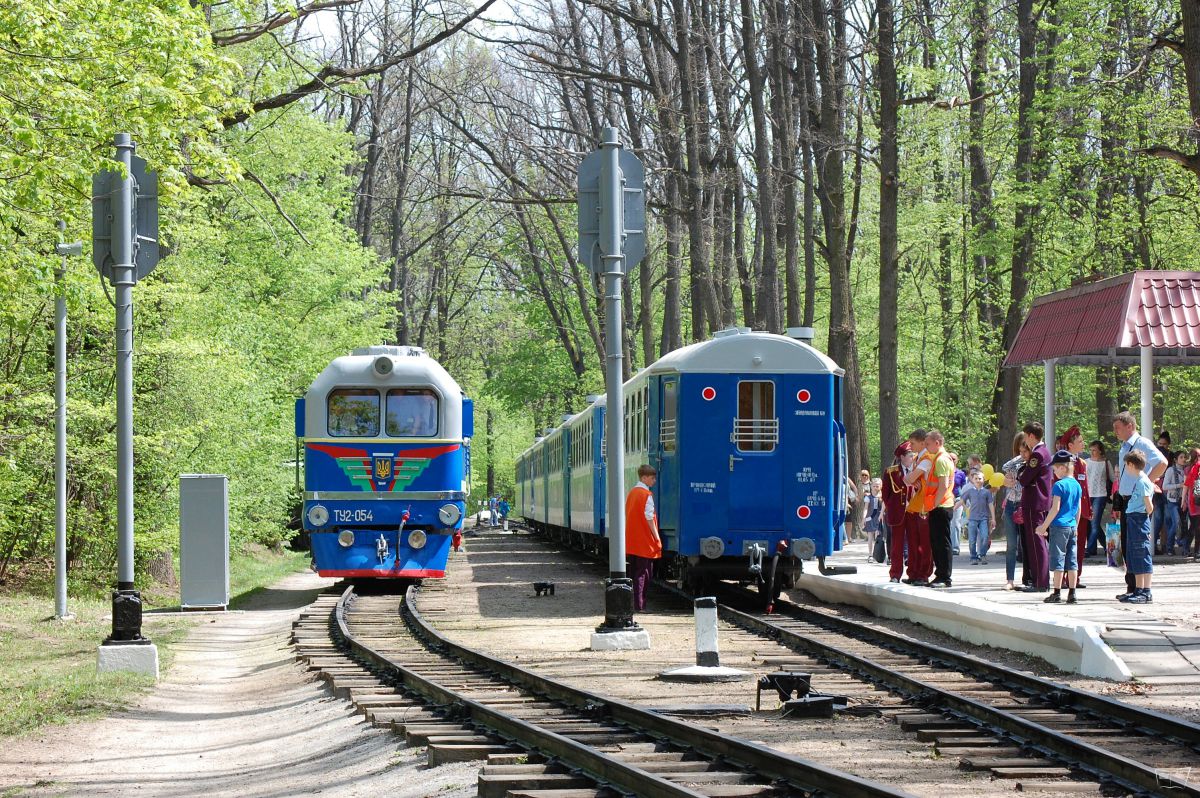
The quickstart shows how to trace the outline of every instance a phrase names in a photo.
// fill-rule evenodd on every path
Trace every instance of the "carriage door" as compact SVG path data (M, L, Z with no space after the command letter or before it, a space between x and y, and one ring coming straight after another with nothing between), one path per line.
M678 528L679 485L677 417L678 413L678 376L666 376L655 380L657 384L653 399L651 420L652 428L658 432L651 435L652 461L658 471L658 476L655 488L655 498L661 531L674 542L675 532Z
M782 457L779 447L779 422L776 412L775 382L769 380L746 380L738 383L736 413L730 438L729 475L729 508L728 525L731 530L783 529L780 511L782 499Z

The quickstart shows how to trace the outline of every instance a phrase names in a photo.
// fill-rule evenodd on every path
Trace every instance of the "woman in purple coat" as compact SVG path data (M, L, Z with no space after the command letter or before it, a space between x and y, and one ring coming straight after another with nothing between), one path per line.
M1045 592L1049 590L1048 549L1046 539L1036 533L1036 529L1044 521L1050 506L1050 497L1053 481L1049 450L1042 441L1044 430L1040 423L1030 421L1023 429L1026 436L1026 443L1033 449L1030 457L1018 472L1017 478L1022 486L1022 511L1024 518L1022 533L1025 572L1027 585L1026 592Z

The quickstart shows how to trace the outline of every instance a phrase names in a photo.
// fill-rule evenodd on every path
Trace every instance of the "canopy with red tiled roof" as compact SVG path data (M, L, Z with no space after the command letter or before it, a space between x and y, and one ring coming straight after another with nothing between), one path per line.
M1053 361L1061 365L1133 365L1138 363L1142 346L1152 348L1155 365L1200 365L1200 271L1136 271L1114 277L1075 286L1040 297L1034 301L1004 362L1006 368Z

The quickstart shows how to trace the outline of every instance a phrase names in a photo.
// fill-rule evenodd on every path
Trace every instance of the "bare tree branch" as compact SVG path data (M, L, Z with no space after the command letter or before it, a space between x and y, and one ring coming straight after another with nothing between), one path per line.
M1200 154L1194 154L1190 155L1164 146L1156 146L1134 151L1139 154L1162 158L1176 163L1191 172L1200 179Z
M254 102L249 109L240 112L223 120L224 127L229 128L240 124L261 111L284 107L313 94L336 87L361 78L379 74L412 58L455 34L486 11L497 0L484 0L483 4L452 26L444 29L432 37L402 53L374 64L358 68L349 68L339 65L327 64L310 80L288 91Z
M286 9L273 14L257 24L252 26L219 30L212 33L212 41L218 46L229 46L249 42L270 31L301 20L313 13L324 10L358 4L362 0L315 0L311 4L294 9Z

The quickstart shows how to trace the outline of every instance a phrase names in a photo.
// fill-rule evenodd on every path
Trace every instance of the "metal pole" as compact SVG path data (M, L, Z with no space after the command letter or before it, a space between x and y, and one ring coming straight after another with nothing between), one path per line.
M62 283L67 265L67 252L60 247L62 258L61 267L55 272L56 288L55 342L55 575L55 617L61 619L69 618L67 602L66 501L66 332L67 313ZM65 222L60 221L58 225L60 232L65 230Z
M1044 440L1052 452L1055 445L1055 402L1056 390L1055 386L1056 370L1056 360L1051 359L1044 362L1045 373L1044 378Z
M599 631L613 631L634 628L632 582L627 578L625 564L626 550L624 508L624 452L622 380L622 334L621 283L623 275L624 214L623 210L624 180L619 166L620 146L617 129L607 126L602 132L603 159L600 180L600 247L603 259L606 325L606 377L607 407L605 428L607 455L607 506L610 573L605 592L605 620Z
M113 198L112 209L113 219L111 245L113 263L111 272L116 304L115 328L117 410L117 465L118 559L117 588L113 595L113 632L104 643L149 643L141 634L142 607L140 596L134 588L133 373L133 288L136 278L133 234L136 186L132 171L134 145L129 134L121 133L115 136L116 158L122 164L125 177L119 181L120 187Z
M1153 429L1153 348L1148 346L1142 346L1140 350L1140 398L1141 434L1151 440L1156 442Z
M114 264L112 270L116 307L115 328L117 411L117 500L118 522L118 590L128 590L134 587L133 503L133 440L132 417L133 383L133 323L132 290L134 283L134 258L131 223L133 208L134 181L131 170L134 147L129 134L117 134L115 141L118 159L124 167L125 175L115 202L112 247Z

